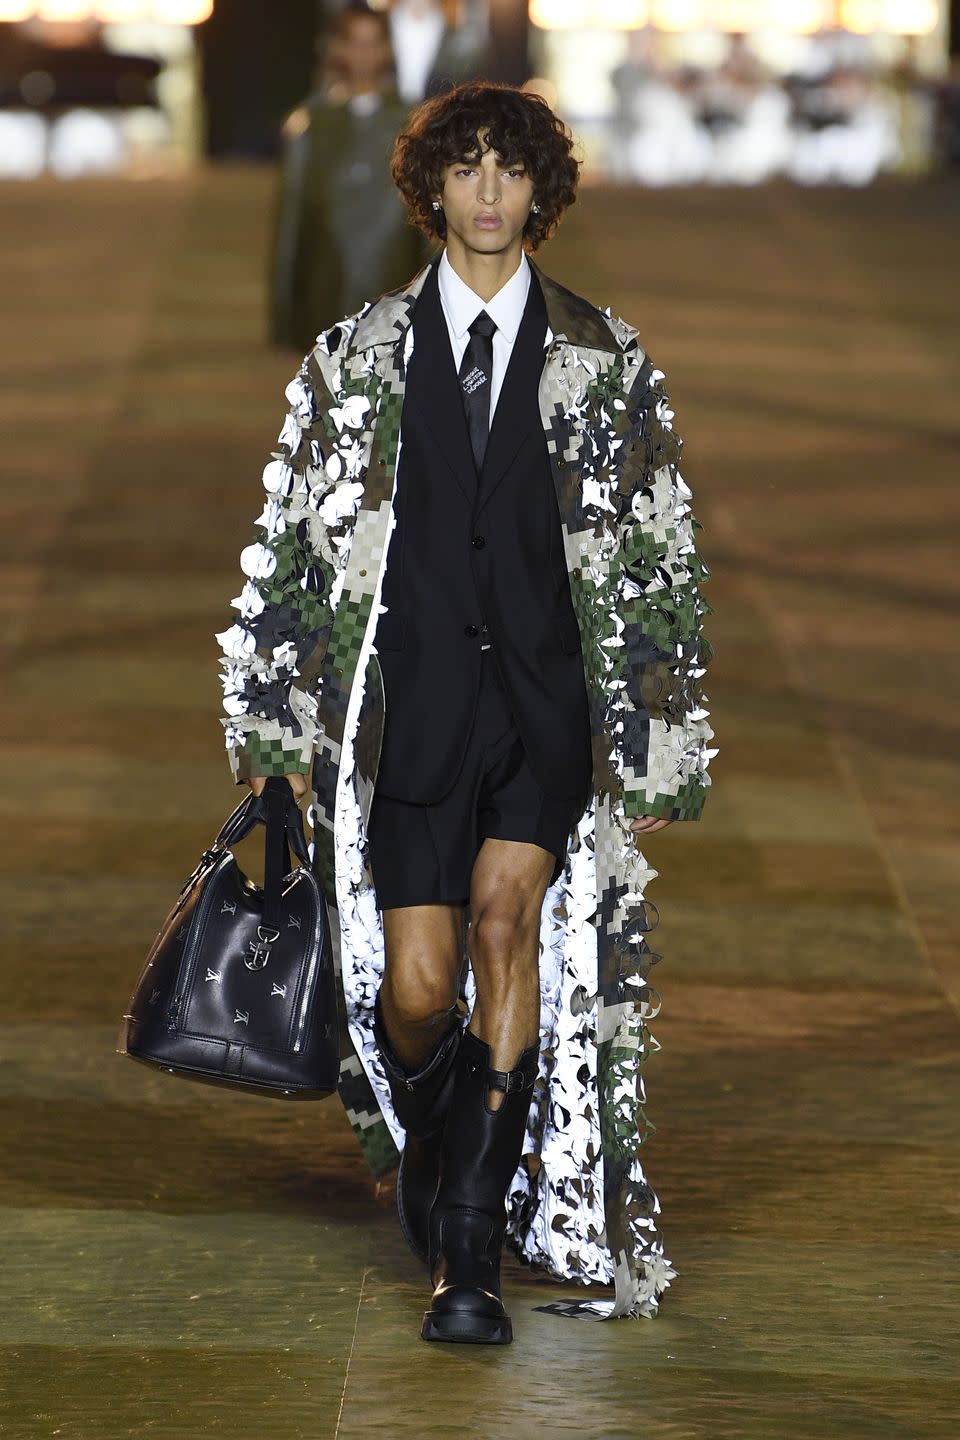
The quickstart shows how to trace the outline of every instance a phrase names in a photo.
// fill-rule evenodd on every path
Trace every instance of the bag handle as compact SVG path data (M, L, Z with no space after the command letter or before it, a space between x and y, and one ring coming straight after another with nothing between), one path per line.
M282 881L291 869L290 849L305 867L310 868L310 859L303 826L303 817L292 790L284 777L269 777L259 797L250 791L225 821L212 845L204 851L196 868L184 882L180 892L181 900L205 868L220 857L225 850L247 837L257 823L267 826L265 857L265 914L269 911L271 917L271 929L278 929L275 923L282 897Z
M256 824L268 825L270 797L278 796L284 805L275 807L276 823L285 835L285 841L304 865L309 866L310 862L303 826L303 817L289 783L282 777L271 777L266 780L264 791L257 797L250 791L227 819L207 853L217 854L247 837ZM287 874L290 868L288 851L287 856Z
M288 782L281 777L277 779L268 779L262 794L266 812L265 864L264 869L264 904L261 924L258 928L261 940L268 944L278 939L280 931L280 909L282 901L283 881L292 868L289 843L290 809L295 811L301 841L303 837L301 814Z

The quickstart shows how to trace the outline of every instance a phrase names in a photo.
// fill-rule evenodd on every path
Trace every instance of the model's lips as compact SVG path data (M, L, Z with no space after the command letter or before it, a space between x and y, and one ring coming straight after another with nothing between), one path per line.
M494 214L492 215L481 215L476 218L474 223L478 228L489 229L499 228L502 224L502 220L500 216Z

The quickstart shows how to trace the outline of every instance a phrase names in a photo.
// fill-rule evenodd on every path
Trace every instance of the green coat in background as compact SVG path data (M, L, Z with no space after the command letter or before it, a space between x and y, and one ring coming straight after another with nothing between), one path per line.
M427 259L428 243L407 221L405 211L385 164L409 112L394 94L383 94L372 112L316 94L292 117L293 129L302 121L303 127L287 141L281 168L270 276L270 338L274 343L290 345L304 352L312 347L318 334L343 316L356 311L369 295L400 287Z

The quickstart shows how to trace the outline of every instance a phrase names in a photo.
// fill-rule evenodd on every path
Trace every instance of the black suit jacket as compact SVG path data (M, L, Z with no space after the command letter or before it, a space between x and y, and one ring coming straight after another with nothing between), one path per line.
M414 338L401 421L402 440L395 505L398 526L390 541L376 641L385 687L385 729L376 786L382 794L417 803L433 803L444 797L458 778L477 702L482 645L488 637L496 651L512 710L534 773L547 794L587 801L592 780L590 722L578 628L572 605L561 525L537 399L547 321L543 296L535 274L495 411L481 475L477 475L434 265L414 309Z

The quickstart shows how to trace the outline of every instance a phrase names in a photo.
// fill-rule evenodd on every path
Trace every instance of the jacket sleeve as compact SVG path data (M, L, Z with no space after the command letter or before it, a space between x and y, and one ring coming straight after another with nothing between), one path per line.
M289 407L277 445L263 472L264 503L255 523L260 533L240 554L243 588L232 604L238 614L232 625L216 637L221 647L226 743L234 780L310 771L316 734L316 686L335 608L335 527L328 525L324 499L336 477L329 468L339 463L329 444L331 398L316 349L306 359L285 392Z
M702 631L703 618L712 610L700 593L709 572L698 553L696 538L701 527L691 510L692 493L679 472L681 442L673 427L673 413L663 384L664 376L644 357L621 401L624 428L620 459L618 586L619 674L615 683L618 717L615 725L623 767L625 818L648 815L677 820L699 818L710 782L706 767L716 751L706 747L713 735L701 683L713 651Z

